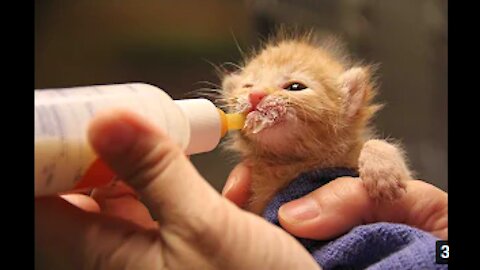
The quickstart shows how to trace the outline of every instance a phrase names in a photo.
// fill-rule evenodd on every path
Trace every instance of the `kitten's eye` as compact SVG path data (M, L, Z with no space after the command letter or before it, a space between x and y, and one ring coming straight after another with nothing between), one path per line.
M254 85L250 84L247 84L243 85L243 88L250 88Z
M285 90L294 91L298 91L303 90L307 88L309 88L308 87L301 83L297 82L292 82L294 83L289 83L285 86L284 87Z

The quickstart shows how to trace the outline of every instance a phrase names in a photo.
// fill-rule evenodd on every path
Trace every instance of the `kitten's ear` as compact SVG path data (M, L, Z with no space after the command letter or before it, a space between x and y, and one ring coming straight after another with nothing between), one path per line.
M368 68L362 67L353 67L343 73L340 77L340 88L344 97L344 108L348 118L355 116L358 112L360 108L367 105L368 97L371 93L372 89L370 79L370 72Z

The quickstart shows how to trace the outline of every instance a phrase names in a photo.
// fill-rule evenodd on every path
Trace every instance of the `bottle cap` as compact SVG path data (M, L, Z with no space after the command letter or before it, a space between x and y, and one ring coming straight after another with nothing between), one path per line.
M226 114L215 106L210 100L198 98L200 99L195 99L175 100L176 104L182 109L190 124L190 141L186 151L188 155L212 151L218 144L221 138L230 130L237 130L243 128L245 121L245 115L240 113Z
M215 105L210 100L198 98L200 99L195 99L175 100L176 104L182 109L190 124L190 141L185 151L188 155L212 151L218 144L222 136L221 132L222 128L222 123L220 115Z

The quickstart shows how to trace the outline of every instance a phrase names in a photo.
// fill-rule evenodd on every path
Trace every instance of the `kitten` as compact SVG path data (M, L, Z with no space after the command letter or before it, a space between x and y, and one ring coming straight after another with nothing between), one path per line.
M227 143L228 148L240 154L241 158L248 161L252 166L252 197L246 208L255 213L260 214L275 194L301 173L313 169L332 167L356 168L370 196L377 200L391 200L399 197L405 188L403 181L412 178L402 151L398 146L375 138L368 122L381 106L371 102L377 90L372 79L372 67L352 65L339 47L333 42L319 43L312 34L289 36L282 34L266 43L262 50L245 60L244 64L235 72L225 75L222 82L223 95L229 112L242 112L247 114L245 126L239 133L233 135Z

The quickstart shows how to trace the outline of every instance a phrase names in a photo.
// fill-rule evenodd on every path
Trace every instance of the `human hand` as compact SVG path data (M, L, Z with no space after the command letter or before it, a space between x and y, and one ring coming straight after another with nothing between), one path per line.
M405 182L406 192L401 198L395 201L378 204L371 199L359 178L343 177L332 181L307 195L301 198L285 204L279 209L279 220L281 225L285 230L298 237L320 240L331 239L347 232L355 226L377 222L389 222L406 224L429 232L442 239L448 239L448 194L434 186L419 180L409 180ZM249 189L251 180L249 162L242 162L233 169L229 177L222 193L227 198L241 207L247 202L250 196Z
M44 269L235 269L320 269L317 264L306 250L292 237L279 228L252 214L244 211L220 196L198 173L179 148L161 131L154 128L134 114L123 111L111 111L97 117L92 123L89 134L90 142L98 154L133 190L122 184L98 190L93 194L92 199L81 195L43 198L35 200L35 245L36 267Z

